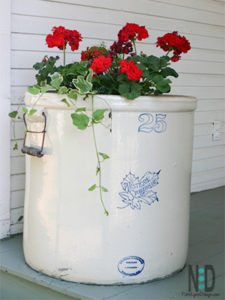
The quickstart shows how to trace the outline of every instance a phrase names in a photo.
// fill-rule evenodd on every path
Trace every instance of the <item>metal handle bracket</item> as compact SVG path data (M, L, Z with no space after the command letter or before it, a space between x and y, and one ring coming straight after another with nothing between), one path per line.
M23 118L26 129L26 133L25 131L23 146L21 152L22 150L22 153L26 154L40 158L44 156L43 150L45 138L46 130L46 116L44 112L42 112L42 114L44 118L44 127L43 131L34 131L28 130L26 118L26 113L23 114ZM27 146L26 143L27 133L36 133L43 134L42 141L41 149L36 148L31 146L32 147Z

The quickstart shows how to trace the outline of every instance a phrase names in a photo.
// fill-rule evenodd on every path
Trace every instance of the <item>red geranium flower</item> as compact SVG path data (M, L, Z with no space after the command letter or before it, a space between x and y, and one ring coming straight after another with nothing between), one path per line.
M105 71L111 66L112 62L111 58L110 56L106 57L101 55L97 57L92 61L90 68L94 71L93 72L97 74L101 73Z
M126 26L125 26L119 31L118 36L120 42L128 42L129 40L133 41L137 39L141 41L141 40L146 38L149 36L148 32L145 27L146 26L140 26L134 23L127 23Z
M109 55L109 51L106 48L102 47L92 46L94 47L86 47L88 48L84 51L82 51L81 56L81 60L84 61L92 60L97 57L101 55L103 56L107 55L107 56Z
M173 51L173 56L171 57L171 61L175 62L179 60L181 58L180 55L182 53L187 53L191 48L189 41L183 36L178 35L178 33L177 31L173 31L175 32L165 34L164 36L160 37L158 37L156 45L163 49L163 50L167 52L169 51Z
M68 42L70 46L72 51L77 50L79 47L79 42L82 41L82 37L80 33L78 31L74 30L69 30L62 26L58 26L60 27L53 27L52 32L54 33L52 34L48 34L46 38L46 42L49 48L57 47L61 50L62 50L64 46L65 48Z
M128 62L126 60L122 60L118 62L121 67L119 73L126 73L128 78L128 79L133 80L140 80L142 74L142 70L138 68L132 60Z

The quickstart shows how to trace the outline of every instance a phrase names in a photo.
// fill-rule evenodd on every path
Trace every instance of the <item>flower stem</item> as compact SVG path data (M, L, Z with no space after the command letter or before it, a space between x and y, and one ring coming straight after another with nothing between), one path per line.
M102 190L102 176L101 163L98 150L96 138L94 124L92 121L91 128L92 126L92 131L94 143L96 153L97 161L97 166L99 181L98 186L100 195L100 199L104 210L104 212L107 216L109 215L108 211L107 211L103 201ZM94 100L92 95L92 114L94 110Z
M66 63L66 48L64 44L63 46L63 63L64 67Z
M135 40L132 41L134 47L135 53L136 55L137 53L137 52Z

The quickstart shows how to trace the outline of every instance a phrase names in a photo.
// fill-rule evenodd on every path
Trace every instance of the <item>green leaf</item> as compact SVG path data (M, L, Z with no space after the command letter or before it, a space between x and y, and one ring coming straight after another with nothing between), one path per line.
M78 90L81 95L82 95L86 94L90 92L92 88L92 83L88 81L87 81L83 78L85 77L80 75L76 78L78 79L73 79L72 81L74 85Z
M94 191L96 188L97 187L96 184L92 185L88 190L90 191Z
M106 160L104 159L109 159L110 158L107 154L100 152L99 151L99 155L102 156L103 159Z
M93 121L98 123L99 122L104 118L104 113L108 110L106 109L97 109L99 110L95 110L92 114Z
M93 70L91 69L90 68L87 76L86 79L87 82L91 84L93 75Z
M82 108L77 108L75 112L79 112L86 111L86 107L80 107Z
M98 166L96 169L96 175L100 172L100 168Z
M164 80L164 77L162 75L158 74L156 75L151 79L156 83L157 83Z
M147 57L147 62L149 66L152 70L157 72L158 70L159 72L160 66L160 59L157 57L152 55Z
M57 90L58 89L59 89L61 82L62 84L63 78L63 77L60 73L56 72L52 75L51 79L51 83L50 81L51 86Z
M119 87L119 91L120 95L125 97L126 98L130 100L132 100L140 96L141 94L141 88L140 84L139 84L135 82L131 81L129 82L125 82L120 84Z
M43 87L47 85L47 80L46 79L42 81L40 81L40 85L39 83L40 87Z
M46 93L48 91L52 89L52 86L48 85L41 87L41 91L42 93Z
M153 80L155 83L158 90L163 93L168 93L170 91L170 87L169 83L171 83L171 80L169 79L164 79L162 75L157 75L155 76L154 76Z
M39 87L36 85L32 86L29 86L28 88L28 92L34 95L36 95L40 93L40 87Z
M101 190L104 192L108 192L108 189L102 186L101 185Z
M57 93L60 94L66 94L68 90L69 89L65 86L61 86L58 91Z
M17 114L18 116L18 111L13 111L8 114L10 118L16 118Z
M66 104L68 108L69 106L70 108L70 105L68 101L66 101L68 100L64 98L60 101Z
M13 148L13 151L18 150L18 143L16 141Z
M164 78L168 76L178 77L179 76L177 72L173 69L169 67L165 67L167 68L162 69L161 73L160 73Z
M82 130L86 129L89 123L89 118L86 114L80 113L82 114L74 113L72 114L71 115L71 116L73 123L77 128Z
M31 116L38 110L34 109L31 109L29 112L29 116Z
M77 100L78 96L78 94L77 90L73 89L71 89L68 94L67 94L69 98L76 100Z
M35 70L40 70L44 65L44 63L42 62L41 62L34 64L33 67Z
M29 110L25 107L22 107L22 111L25 113L29 112L27 111Z
M170 58L169 57L165 55L165 56L160 57L160 66L161 68L165 67L169 64L170 60Z

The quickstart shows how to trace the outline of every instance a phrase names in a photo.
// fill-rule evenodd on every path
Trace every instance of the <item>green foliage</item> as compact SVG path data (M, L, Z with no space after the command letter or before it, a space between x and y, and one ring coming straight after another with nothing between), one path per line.
M108 192L108 189L102 186L101 185L101 190L104 192Z
M103 160L111 158L106 154L101 152L100 153L99 151L99 155L103 158Z
M86 111L86 107L81 107L79 108L78 108L74 111L77 112L82 112Z
M16 119L15 118L17 117L18 113L18 111L13 111L8 114L10 118Z
M97 187L96 184L92 185L88 190L90 191L94 191L96 188Z
M16 141L14 144L13 151L18 150L18 143Z
M43 62L36 63L33 67L34 69L38 71L38 72L36 75L37 84L40 86L41 86L43 82L46 82L46 84L50 84L52 74L57 71L57 67L55 66L56 62L59 58L59 56L55 56L57 57L49 57L46 62L41 61Z
M34 109L31 109L29 112L29 116L31 116L38 110Z
M25 113L29 112L27 111L29 110L25 107L22 107L22 111Z
M68 97L74 100L77 100L78 96L78 91L74 89L70 89L68 93L67 92Z
M89 118L86 114L82 113L74 113L72 114L71 115L71 116L73 123L78 129L82 130L86 129L89 123Z
M96 174L97 176L100 172L100 167L98 165L96 168Z
M161 75L155 75L153 78L153 82L154 82L158 90L162 93L166 93L170 91L170 87L169 83L170 83L172 82L168 79L166 79Z
M126 81L128 82L124 82L119 85L119 91L120 95L125 97L126 98L130 100L132 100L140 96L141 94L141 85L136 82L132 81Z
M68 92L68 88L64 86L61 86L58 90L58 94L66 94Z
M92 114L92 119L94 123L99 123L104 117L104 115L107 110L108 109L99 109L95 110Z
M178 73L173 69L169 67L167 67L163 69L162 70L160 73L164 78L169 76L178 77Z
M86 79L85 80L84 76L80 75L76 78L78 79L73 79L72 81L74 85L77 89L79 94L82 95L89 94L87 93L91 92L92 86L92 82L91 84L90 78L88 75Z
M148 56L142 53L139 55L129 56L125 59L128 61L133 60L137 67L142 70L141 80L129 80L126 74L122 74L119 72L120 68L119 62L122 57L114 57L110 69L106 72L98 74L93 74L93 71L89 68L91 61L83 61L57 67L56 64L58 57L49 57L45 63L41 62L34 65L34 68L39 72L36 76L38 83L28 88L29 92L35 95L46 92L52 89L55 90L59 94L65 94L70 98L77 101L78 95L86 96L97 93L98 94L107 94L120 95L130 100L132 100L142 95L169 93L171 82L167 77L178 77L177 72L169 66L170 64L170 58L166 55L159 57L152 55Z
M68 101L66 101L68 100L64 98L60 101L66 104L68 108L69 106L70 108L70 105Z
M63 81L63 77L60 73L56 72L52 75L50 85L57 90L58 90L60 86Z
M37 85L32 85L34 86L29 86L28 88L28 92L34 95L36 95L40 93L40 87Z

